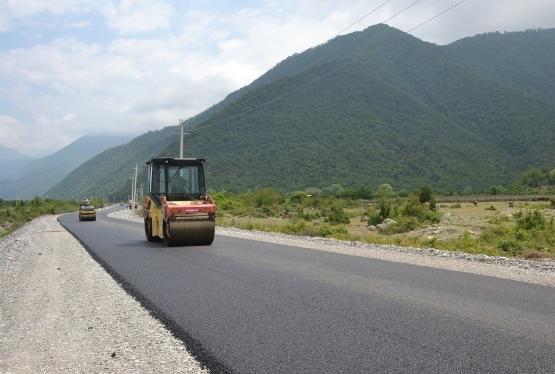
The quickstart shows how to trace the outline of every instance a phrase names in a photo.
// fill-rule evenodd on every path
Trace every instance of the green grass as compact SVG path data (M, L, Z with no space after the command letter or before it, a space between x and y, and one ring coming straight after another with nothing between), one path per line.
M482 217L484 208L473 208L486 225L479 235L473 235L468 232L457 237L446 239L413 236L405 232L419 228L423 228L439 223L442 213L431 209L428 204L419 202L415 194L406 198L392 197L375 201L347 199L330 196L309 196L303 193L286 194L266 189L266 190L236 194L222 192L214 194L219 210L218 225L244 229L307 236L322 237L378 244L385 244L421 248L426 247L477 254L518 257L555 257L555 226L553 218L549 218L549 205L531 204L522 207L522 211L516 213L514 217L498 214L497 209L492 205L487 206L486 210L495 212L493 216ZM382 221L386 216L398 222L382 232L371 232L364 230L367 223L374 224ZM449 207L458 211L463 210L458 203ZM357 224L364 229L356 231ZM366 221L361 216L368 217Z
M15 230L33 219L43 215L52 215L75 211L79 208L79 202L71 200L69 201L56 200L36 197L32 200L10 201L6 201L0 200L0 237L4 236ZM102 200L95 199L90 202L97 208L102 207Z
M530 258L547 257L555 257L555 229L552 223L542 228L525 229L515 225L493 225L487 228L477 238L467 233L457 238L446 240L434 239L423 239L402 234L398 235L382 235L375 233L360 235L350 234L345 225L333 226L327 224L307 222L300 220L284 223L265 222L251 219L241 220L227 217L218 219L218 225L258 231L273 232L296 235L333 238L341 240L358 241L374 244L393 245L420 248L430 247L438 249L453 251L460 251L473 254L484 254L492 256L521 257Z

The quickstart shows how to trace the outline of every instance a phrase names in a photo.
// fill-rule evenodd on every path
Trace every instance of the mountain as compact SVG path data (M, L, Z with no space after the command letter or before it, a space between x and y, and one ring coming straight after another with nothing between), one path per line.
M0 182L0 198L13 198L17 197L26 199L45 194L48 190L61 180L83 162L107 149L124 142L128 141L130 137L106 135L96 135L94 136L85 136L80 138L54 153L45 157L30 161L26 166L21 169L21 173L18 177Z
M4 179L15 178L21 175L22 169L30 163L32 159L23 155L17 151L0 145L0 175L1 175L0 179Z
M83 195L92 196L103 196L126 190L126 186L130 185L129 178L133 177L135 164L138 164L142 171L147 160L161 152L178 137L178 131L176 127L168 127L162 130L150 131L125 144L114 147L103 152L85 162L81 166L70 173L49 191L49 196L63 198L71 197L75 198Z
M555 156L555 107L547 95L555 86L547 80L544 89L535 91L525 82L541 64L517 64L518 49L504 52L514 58L497 57L520 72L515 77L493 72L495 68L470 58L488 41L475 43L472 38L445 47L427 43L386 25L377 25L362 31L339 37L284 60L254 82L230 95L222 102L187 123L193 130L186 140L186 156L207 158L207 180L210 188L236 190L272 187L287 190L326 186L337 183L345 186L391 184L398 188L414 188L425 183L442 190L484 189L492 185L510 183L529 166L552 167ZM77 169L87 193L107 193L124 189L127 176L110 171L120 160L121 149L109 156L105 155ZM141 158L127 160L126 169L155 155L177 155L177 135L166 138L153 134L150 142L168 145L157 152L141 152ZM555 36L539 31L528 34L527 38L552 39L543 54L555 66ZM65 197L76 193L72 186L79 181L76 174L68 176L51 192ZM104 182L107 177L113 182L108 188ZM177 133L175 127L163 131ZM521 32L513 35L518 41Z
M514 89L520 90L551 105L555 105L555 50L554 46L555 38L555 29L547 29L543 30L530 30L521 32L499 33L489 33L459 40L444 48L450 55L487 77L498 81Z

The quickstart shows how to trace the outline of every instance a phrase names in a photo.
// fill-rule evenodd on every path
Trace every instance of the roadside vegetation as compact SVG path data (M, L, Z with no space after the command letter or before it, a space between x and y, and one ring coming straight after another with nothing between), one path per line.
M78 210L80 202L76 200L71 200L65 201L36 197L30 200L10 200L8 201L0 199L0 237L4 236L15 230L33 219L43 215L55 215ZM103 204L101 199L93 199L90 203L97 208L102 207Z
M535 201L519 201L518 196L507 201L496 193L494 201L474 201L472 196L462 196L459 202L450 197L437 196L429 185L412 192L397 192L387 183L374 190L365 187L346 189L338 185L333 185L326 188L284 193L271 189L262 189L244 193L216 192L212 194L218 205L218 225L297 235L315 236L371 243L418 247L428 247L479 254L533 258L555 258L555 198L550 186L540 185L536 192ZM522 189L527 193L531 193L531 189Z

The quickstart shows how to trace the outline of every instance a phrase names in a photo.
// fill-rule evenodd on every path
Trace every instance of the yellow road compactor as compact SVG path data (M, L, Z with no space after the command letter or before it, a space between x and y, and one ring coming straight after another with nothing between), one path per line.
M145 199L144 206L144 218L145 236L148 241L162 239L167 246L191 245L211 245L214 239L216 207L214 201L205 191L204 172L203 166L205 159L156 158L147 162L148 168L148 195Z

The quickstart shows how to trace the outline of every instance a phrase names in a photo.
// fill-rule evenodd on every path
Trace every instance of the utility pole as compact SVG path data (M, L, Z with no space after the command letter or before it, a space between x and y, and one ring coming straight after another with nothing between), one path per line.
M180 149L179 158L184 158L184 136L191 134L188 132L184 132L184 122L186 122L182 119L179 119L180 129Z
M184 139L184 134L183 123L184 123L183 119L179 119L180 127L180 153L179 158L183 158Z
M131 205L130 209L133 209L134 201L134 178L132 177L130 178L128 178L132 181L131 184L131 190L130 201Z
M138 166L136 163L135 170L134 180L133 187L134 196L133 201L133 209L135 209L137 201L137 184L138 170Z

